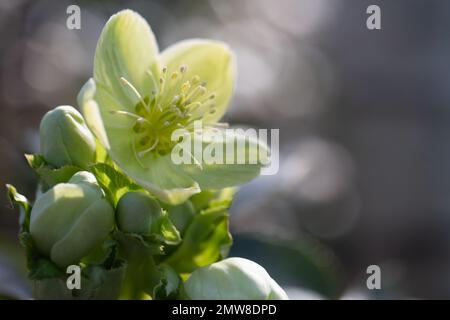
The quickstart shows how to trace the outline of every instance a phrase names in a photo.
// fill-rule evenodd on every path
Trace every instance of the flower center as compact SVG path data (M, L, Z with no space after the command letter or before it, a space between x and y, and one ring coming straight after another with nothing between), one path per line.
M187 65L182 65L176 71L169 73L167 67L162 68L161 73L161 77L157 81L152 73L148 70L147 74L154 85L155 90L148 96L143 97L129 81L122 77L120 80L139 98L139 102L134 106L134 112L124 111L111 111L112 114L120 115L130 117L135 120L132 126L133 140L133 149L136 157L141 165L140 159L149 153L158 153L162 155L168 154L177 142L171 140L172 132L177 129L184 129L192 132L194 122L201 119L207 114L216 112L216 108L214 103L215 93L208 93L205 82L196 75L189 79L186 79Z

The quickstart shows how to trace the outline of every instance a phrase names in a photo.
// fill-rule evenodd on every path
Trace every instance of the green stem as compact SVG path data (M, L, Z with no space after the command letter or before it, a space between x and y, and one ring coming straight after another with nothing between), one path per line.
M133 299L137 300L144 299L148 299L153 293L153 288L160 282L160 272L153 258L154 252L152 250L136 239L117 234L117 239L120 244L120 254L127 262L127 270L126 270L120 298L123 299Z
M127 271L126 271L123 288L121 295L121 299L128 299L139 300L147 298L152 294L153 288L159 283L159 272L152 256L142 256L136 255L127 259L128 263Z

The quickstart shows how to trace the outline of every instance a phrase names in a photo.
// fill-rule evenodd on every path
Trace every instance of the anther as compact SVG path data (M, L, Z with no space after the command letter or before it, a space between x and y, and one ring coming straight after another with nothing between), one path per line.
M140 125L136 123L133 127L133 131L136 133L140 133L144 131L145 131L143 127Z
M199 93L200 95L204 95L206 92L207 91L205 87L204 86L200 86L199 89Z
M135 107L135 109L136 113L142 116L143 114L144 116L145 111L145 107L140 103L138 103Z
M180 96L178 95L177 95L173 97L172 103L175 104L180 100Z
M200 80L199 76L197 75L196 75L191 79L191 83L194 85L197 84Z
M192 101L192 100L195 101L199 94L200 96L206 93L206 88L202 86L197 86L195 89L190 92L187 96L187 100Z
M145 131L145 127L146 121L145 119L138 119L133 127L133 131L137 133L140 133Z
M149 136L146 136L142 137L139 141L139 143L143 146L147 144L149 142L150 138Z
M182 84L181 89L182 92L185 93L190 89L190 85L189 81L186 81L186 82Z
M190 110L190 112L192 112L198 109L202 104L203 103L198 102L194 102L186 106L186 110Z

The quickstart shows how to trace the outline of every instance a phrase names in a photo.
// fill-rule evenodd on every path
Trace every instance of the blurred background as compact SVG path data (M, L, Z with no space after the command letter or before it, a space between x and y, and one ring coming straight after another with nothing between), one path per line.
M135 9L148 20L162 49L184 38L201 37L226 41L236 53L239 75L234 99L225 121L257 128L280 128L280 172L273 176L263 176L242 187L231 210L231 228L235 241L231 255L250 258L263 265L294 299L450 298L450 89L450 2L435 0L366 1L362 0L288 0L98 1L0 0L0 184L11 183L33 200L36 178L26 164L23 153L39 152L38 126L43 113L58 105L76 105L75 98L81 86L91 75L95 46L102 27L110 15L124 8ZM0 297L30 298L30 288L25 276L24 253L17 241L17 216L4 195L0 197ZM382 30L371 31L366 28L366 8L372 4L380 5ZM373 263L381 267L382 290L368 290L366 268ZM81 30L68 30L66 9L71 3L81 7Z

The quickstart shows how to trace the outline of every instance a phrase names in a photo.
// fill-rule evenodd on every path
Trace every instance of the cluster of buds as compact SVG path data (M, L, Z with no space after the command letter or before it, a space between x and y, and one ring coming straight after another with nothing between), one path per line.
M259 175L261 164L177 166L171 162L170 153L174 144L168 140L174 130L181 127L194 136L193 122L202 118L207 125L202 130L217 130L222 127L218 121L225 111L233 91L234 75L233 56L227 45L215 41L197 40L183 42L159 55L150 27L143 18L128 9L112 16L103 30L94 61L94 75L81 90L77 100L84 115L71 106L60 106L46 113L40 124L40 154L27 156L27 161L40 177L40 187L34 203L30 203L12 187L8 186L10 199L22 207L20 239L26 248L30 278L36 282L35 297L155 299L287 299L286 294L261 266L246 259L226 257L232 241L228 228L228 212L234 193L231 189ZM61 286L67 276L65 270L73 265L82 269L83 280L77 289ZM266 146L257 141L239 146L246 155ZM159 68L161 61L170 67ZM179 60L187 60L190 68Z
M142 240L154 239L155 235L162 237L168 220L174 231L176 227L168 219L167 211L173 212L172 218L184 234L187 225L196 213L193 205L168 207L144 190L129 190L121 194L117 201L113 201L107 197L107 192L97 179L92 169L95 165L97 150L95 139L80 113L72 107L64 106L51 110L43 117L40 128L42 156L47 165L58 171L68 167L80 168L66 181L57 183L44 192L39 194L30 212L29 223L29 233L38 256L47 259L60 268L65 268L70 265L79 265L86 261L104 244L112 239L117 239L128 265L130 269L121 286L127 287L127 282L141 281L152 283L150 291L143 286L138 286L139 290L155 294L154 298L158 297L155 292L158 285L158 277L170 275L177 299L256 299L260 300L287 299L286 295L279 285L271 278L264 268L252 261L240 258L228 258L208 265L200 266L191 272L184 283L180 280L181 276L176 273L177 265L170 266L163 261L159 266L155 266L154 259L149 260L147 246L130 246L130 239L126 237L131 235ZM145 266L144 273L136 273L136 267ZM132 279L137 274L139 279ZM116 237L119 232L122 237ZM166 211L163 207L171 208Z

